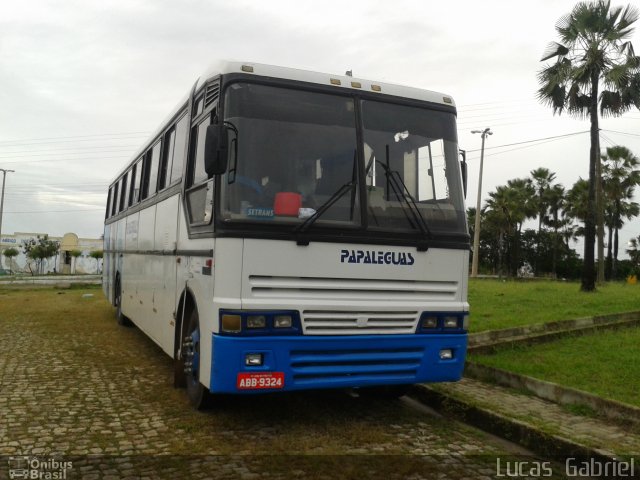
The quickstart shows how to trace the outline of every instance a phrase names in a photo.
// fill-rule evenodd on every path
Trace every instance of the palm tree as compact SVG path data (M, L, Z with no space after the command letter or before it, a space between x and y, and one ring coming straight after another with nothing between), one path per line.
M581 178L579 178L569 190L566 195L565 202L565 210L568 217L573 220L583 223L583 226L576 228L573 232L573 236L574 238L586 235L584 226L586 218L588 215L588 204L589 186L588 181Z
M550 217L544 217L544 223L553 228L554 232L553 243L553 253L552 266L553 274L557 276L557 256L558 248L559 230L566 222L566 220L560 217L560 213L565 207L565 188L560 184L556 184L547 190L545 196L546 196L547 208L550 214Z
M587 214L585 221L585 237L584 260L581 289L586 292L595 290L594 252L596 220L595 200L596 196L596 165L599 160L599 122L598 105L601 114L620 115L635 106L640 109L640 58L636 57L631 42L627 41L633 33L632 25L639 17L638 10L633 6L611 8L609 0L600 0L593 2L579 2L570 13L562 17L556 24L556 30L562 43L552 42L543 55L541 62L557 57L556 63L546 66L537 75L542 88L538 89L538 98L552 108L554 113L560 114L565 110L579 118L589 118L591 125Z
M535 201L535 190L530 179L514 179L508 181L506 186L498 186L495 192L489 193L489 198L486 203L487 207L487 219L497 227L498 239L498 244L502 246L505 236L510 240L511 245L507 250L510 268L510 272L515 272L518 268L519 258L520 236L524 221L535 216L536 212ZM500 258L499 264L500 270L502 265L502 247L499 248Z
M633 274L638 274L640 270L640 234L639 236L630 240L629 245L630 248L625 251L629 255L633 270Z
M603 183L605 195L609 203L608 207L609 219L608 223L609 231L609 241L608 254L611 276L615 278L619 244L618 234L624 223L624 219L630 220L640 214L640 206L633 201L635 187L640 184L640 161L628 148L621 146L607 147L607 154L602 156L603 164Z
M495 192L490 192L489 197L486 201L486 224L496 235L498 259L498 276L502 277L503 266L505 235L508 239L511 236L512 224L510 213L511 205L507 187L503 186L498 186Z
M546 168L540 167L530 172L531 178L535 187L538 219L537 244L536 260L534 269L538 274L538 260L540 253L540 242L542 227L546 213L549 207L548 193L556 176L557 175Z
M553 180L554 182L556 175L548 169L543 167L540 167L530 172L531 178L535 188L536 196L538 219L538 235L540 234L544 217L547 211L549 205L548 200L545 195L547 191L551 188Z

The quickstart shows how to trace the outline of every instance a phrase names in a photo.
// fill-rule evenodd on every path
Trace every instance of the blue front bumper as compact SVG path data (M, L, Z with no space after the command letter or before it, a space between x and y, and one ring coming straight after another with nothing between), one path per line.
M215 393L264 393L270 391L357 387L383 385L449 381L455 381L461 378L464 366L467 344L467 334L437 334L330 336L234 337L214 334L210 390ZM280 389L254 390L238 390L237 385L238 374L280 372L284 373L284 386ZM264 364L258 367L245 366L246 354L263 354ZM438 352L443 349L453 349L453 359L441 360Z

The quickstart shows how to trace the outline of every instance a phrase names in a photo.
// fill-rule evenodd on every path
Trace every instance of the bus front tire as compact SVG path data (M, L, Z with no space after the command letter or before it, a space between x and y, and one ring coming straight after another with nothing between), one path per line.
M203 410L209 407L211 403L211 395L207 388L200 381L200 375L201 371L200 366L200 349L201 341L197 308L193 308L189 317L188 326L184 337L182 341L182 362L185 367L186 385L187 395L192 406L198 410Z

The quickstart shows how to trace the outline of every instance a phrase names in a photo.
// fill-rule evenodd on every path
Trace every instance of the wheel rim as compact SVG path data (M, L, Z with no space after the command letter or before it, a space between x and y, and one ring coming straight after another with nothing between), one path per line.
M185 339L185 342L183 343L185 363L185 373L187 374L188 380L191 385L196 386L199 384L199 347L200 337L198 325L196 323L195 327Z

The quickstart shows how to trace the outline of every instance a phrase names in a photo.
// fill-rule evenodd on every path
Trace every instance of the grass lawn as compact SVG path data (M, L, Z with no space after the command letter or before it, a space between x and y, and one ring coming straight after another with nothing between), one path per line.
M607 398L613 399L640 407L640 392L637 387L640 377L640 361L638 361L638 346L640 342L640 328L626 328L614 331L603 331L589 335L568 337L554 342L531 346L525 346L503 350L491 355L472 356L471 360L486 365L500 368L585 391Z
M469 286L470 320L470 331L475 332L555 321L588 317L600 314L606 314L640 310L640 285L628 285L624 283L611 283L598 287L597 292L587 293L580 292L580 284L576 282L534 281L506 281L482 279L470 279Z

